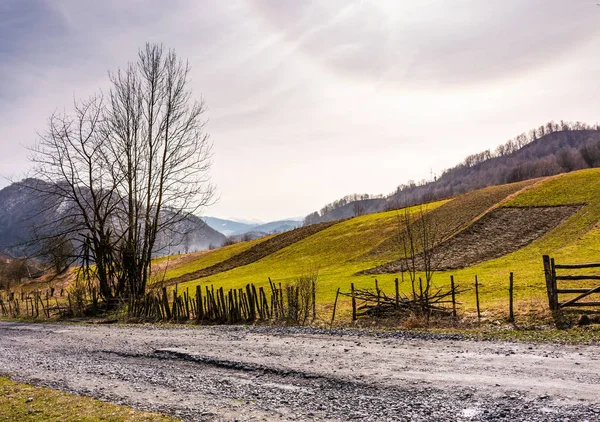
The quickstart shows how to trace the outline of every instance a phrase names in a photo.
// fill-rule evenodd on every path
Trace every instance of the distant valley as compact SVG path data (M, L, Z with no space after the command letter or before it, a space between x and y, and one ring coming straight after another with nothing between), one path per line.
M303 219L299 218L293 218L269 222L265 223L261 222L239 221L208 216L202 218L209 227L221 233L226 236L242 236L248 233L253 238L269 234L278 233L290 230L303 225Z

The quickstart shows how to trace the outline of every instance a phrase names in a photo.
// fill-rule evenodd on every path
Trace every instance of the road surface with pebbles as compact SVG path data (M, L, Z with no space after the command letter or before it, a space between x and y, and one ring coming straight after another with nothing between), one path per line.
M132 406L139 409L156 411L193 421L296 421L300 420L421 421L600 421L600 351L597 346L576 346L478 341L465 340L460 337L397 332L374 333L346 330L329 331L306 328L226 327L188 327L0 323L0 371L16 379Z

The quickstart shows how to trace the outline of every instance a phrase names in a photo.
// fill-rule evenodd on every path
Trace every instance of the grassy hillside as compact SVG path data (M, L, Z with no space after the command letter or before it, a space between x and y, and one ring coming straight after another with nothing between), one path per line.
M448 234L459 231L491 209L498 207L530 207L568 205L583 205L581 209L557 227L516 252L460 270L440 271L434 275L434 283L439 286L448 285L451 273L461 286L472 287L475 275L479 277L483 315L505 310L508 300L507 292L509 272L515 274L515 290L518 312L540 311L545 308L546 295L541 260L542 254L550 254L561 262L600 261L600 170L590 169L536 180L488 188L451 199L427 205L426 212L435 213L445 225ZM398 229L398 211L390 211L357 217L337 224L277 251L251 264L184 283L179 286L192 288L198 284L212 284L225 287L240 287L250 282L267 286L267 277L285 284L314 268L319 267L319 300L323 311L329 311L337 286L347 291L351 282L358 287L373 287L374 279L378 279L382 288L389 293L393 293L394 274L372 275L355 275L361 271L382 264L398 257L398 252L392 240ZM190 262L188 268L205 266L235 251L220 250L209 253L202 257L203 262ZM473 290L459 296L467 313L475 308ZM349 305L341 302L342 314ZM410 288L406 282L401 288L407 292ZM415 213L420 208L412 207L410 212Z
M162 276L161 272L164 272L165 280L169 280L180 276L207 268L224 261L245 251L274 236L266 237L238 243L213 250L200 252L188 255L168 257L155 262L155 274Z
M502 205L506 207L528 207L584 204L580 210L552 231L517 251L499 258L493 259L465 269L436 273L436 281L440 284L448 283L450 275L454 275L460 285L473 287L475 274L482 285L480 290L483 313L505 312L508 305L508 283L510 271L514 273L515 281L515 294L518 311L535 313L545 310L547 306L545 282L541 258L543 254L548 254L555 258L557 262L571 263L600 262L600 226L598 222L600 218L600 169L592 169L551 177L543 180L532 188L524 191ZM465 310L472 312L475 308L474 292L470 291L462 295ZM589 283L577 286L584 287Z
M185 273L179 276L167 279L169 284L185 282L231 270L235 268L251 264L277 252L282 249L299 242L308 237L310 237L338 223L336 222L327 222L298 228L261 239L262 241L252 244L248 243L245 247L241 247L236 251L237 253L230 256L213 264L191 272ZM223 255L223 253L215 252L216 256L211 255L215 262L217 257Z
M241 286L251 282L260 285L268 285L268 276L277 282L286 283L315 268L319 268L319 278L320 294L325 300L329 300L339 284L353 277L354 273L366 267L382 264L386 260L376 256L367 259L363 256L376 245L394 235L397 228L397 211L390 211L362 216L341 222L276 252L252 264L182 284L183 288L200 284L212 283L218 286L230 287ZM427 210L432 210L444 204L446 200L427 205ZM412 207L410 212L417 212L419 207Z

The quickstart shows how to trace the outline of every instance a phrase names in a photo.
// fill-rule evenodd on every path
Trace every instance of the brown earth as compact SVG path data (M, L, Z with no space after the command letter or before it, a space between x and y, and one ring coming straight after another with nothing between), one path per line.
M500 257L513 252L527 245L556 227L579 210L582 206L556 206L554 207L506 207L494 209L468 227L449 239L441 243L434 253L433 266L439 270L464 268L488 260ZM360 274L369 274L392 273L400 271L402 260L397 260L363 272Z
M449 238L494 208L526 189L530 188L544 179L534 179L500 186L493 186L460 195L439 207L428 212L428 218L435 226L438 232L437 234L443 238ZM398 249L397 238L394 236L382 242L367 254L368 259L374 256L386 255ZM427 207L423 206L423 211L427 213Z
M297 228L277 235L254 246L234 256L216 264L200 270L185 274L181 276L166 280L165 283L170 285L194 280L230 270L235 268L253 263L292 244L302 240L343 220L321 223Z

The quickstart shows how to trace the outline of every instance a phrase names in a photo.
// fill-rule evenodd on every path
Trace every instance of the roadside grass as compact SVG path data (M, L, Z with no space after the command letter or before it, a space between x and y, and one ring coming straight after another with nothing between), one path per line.
M533 343L552 343L576 345L583 344L596 344L600 343L600 326L588 326L586 327L574 327L568 330L552 328L541 329L537 327L530 329L507 329L485 330L469 333L474 338L482 340L511 341Z
M8 378L0 376L0 420L17 421L61 422L124 421L176 421L176 419L152 413L137 411L127 407L103 402L95 399L75 395L42 387L35 387L31 385L13 381Z

